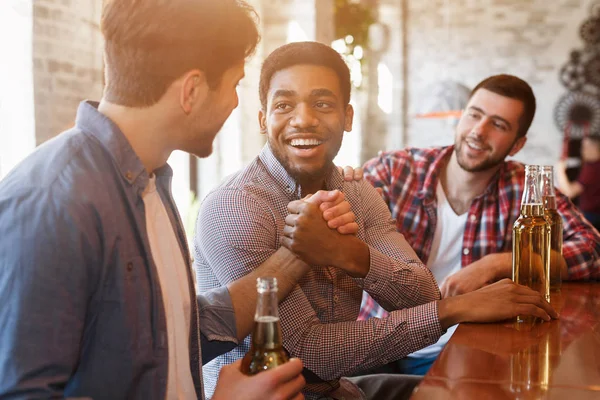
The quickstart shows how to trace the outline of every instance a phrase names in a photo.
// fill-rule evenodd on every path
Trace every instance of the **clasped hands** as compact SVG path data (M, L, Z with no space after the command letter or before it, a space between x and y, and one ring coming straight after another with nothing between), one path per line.
M354 236L358 231L358 226L355 221L356 217L343 193L338 190L328 191L321 190L300 200L293 201L288 204L289 214L286 218L281 240L281 244L307 263L311 265L334 266L341 268L353 276L363 276L364 272L358 272L347 266L345 249L357 240Z

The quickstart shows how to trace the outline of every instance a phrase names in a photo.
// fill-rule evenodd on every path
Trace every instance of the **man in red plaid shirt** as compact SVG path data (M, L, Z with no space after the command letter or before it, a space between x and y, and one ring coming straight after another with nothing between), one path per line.
M443 298L469 292L504 278L510 278L512 273L512 227L519 214L524 181L524 164L504 159L515 154L526 144L526 134L534 116L536 104L532 89L526 82L514 76L498 75L486 79L476 86L456 129L455 146L422 149L414 148L382 153L365 164L364 173L367 180L380 190L395 220L397 227L420 258L431 270L439 284ZM600 279L600 235L565 196L557 191L557 208L563 219L563 257L557 256L551 261L561 263L564 280ZM451 329L437 343L402 360L396 366L398 372L423 374L431 364L452 333ZM387 313L365 292L359 320L375 316L384 317Z

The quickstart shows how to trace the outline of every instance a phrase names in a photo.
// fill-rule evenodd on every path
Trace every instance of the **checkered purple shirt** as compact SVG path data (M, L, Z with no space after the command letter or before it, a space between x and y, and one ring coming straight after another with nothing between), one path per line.
M409 148L399 151L381 153L378 157L367 162L364 167L366 179L376 187L383 187L383 196L390 209L398 230L403 234L420 259L426 262L429 256L437 222L436 189L441 163L455 148L451 146L442 148ZM512 251L512 227L519 215L524 182L524 165L518 162L507 161L491 181L483 194L475 198L470 207L463 238L461 263L463 268L488 254ZM600 236L570 201L557 190L557 209L563 219L563 256L567 262L570 280L600 279ZM365 293L359 319L363 320L375 316L386 316L385 311Z
M328 190L338 189L344 192L355 214L359 229L357 236L368 244L370 251L370 271L364 279L355 279L336 268L315 266L281 304L279 309L285 347L292 356L302 359L305 366L329 383L314 390L337 387L337 379L360 369L383 365L435 342L442 333L437 314L437 304L440 294L434 279L396 229L387 207L373 187L367 182L345 182L333 167L325 185ZM199 292L222 286L245 275L269 258L278 249L289 202L299 199L300 188L277 160L266 145L259 156L247 167L209 194L201 206L195 240L195 264ZM213 393L220 368L243 356L249 348L249 336L238 348L206 365L204 369L205 389L209 397ZM363 288L390 312L388 318L357 321ZM315 392L305 392L308 399L319 397Z

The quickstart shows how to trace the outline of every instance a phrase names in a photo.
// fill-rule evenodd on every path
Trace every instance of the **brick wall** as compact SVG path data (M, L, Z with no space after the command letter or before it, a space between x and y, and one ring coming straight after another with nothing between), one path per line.
M98 26L101 13L101 0L35 0L33 11L33 42L34 88L36 130L36 141L39 145L74 123L77 106L80 101L87 98L99 100L102 94L102 38Z
M531 84L537 97L538 108L534 122L529 132L527 145L516 158L537 163L553 163L558 159L562 135L555 126L553 119L553 109L558 99L565 91L558 79L558 71L567 60L572 49L582 47L583 43L579 37L579 27L588 16L589 0L408 0L407 26L408 120L407 138L410 145L426 146L432 143L451 143L453 139L453 127L445 121L431 121L415 120L412 115L427 85L439 79L451 79L471 87L487 76L499 73L515 74Z
M560 149L561 134L554 125L552 113L556 101L565 92L558 80L558 71L565 62L571 49L583 46L578 34L580 23L588 16L589 0L402 0L380 0L379 18L387 26L389 39L387 51L375 57L376 63L369 66L374 75L366 89L365 99L360 101L363 113L362 123L364 135L362 159L374 156L377 150L412 145L421 146L452 143L454 126L446 121L422 121L412 117L429 84L439 79L451 79L471 87L486 76L503 72L516 74L531 83L538 99L538 111L530 132L528 144L517 158L540 162L555 162ZM36 0L34 4L33 43L36 131L37 144L45 141L72 123L78 102L85 98L99 99L102 88L102 39L98 28L101 0ZM257 89L260 66L263 58L287 39L289 22L297 20L309 39L317 38L325 42L332 26L327 20L331 0L251 0L261 18L262 43L246 70L247 78L242 83L239 121L242 137L241 157L244 163L255 155L265 141L256 130ZM386 115L377 106L377 65L381 61L392 74L392 111Z

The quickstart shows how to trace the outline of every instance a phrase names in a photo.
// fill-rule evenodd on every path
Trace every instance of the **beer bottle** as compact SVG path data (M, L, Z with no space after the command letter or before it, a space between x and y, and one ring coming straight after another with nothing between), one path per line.
M528 165L525 168L525 185L521 203L521 212L513 227L512 279L516 283L527 286L542 293L548 301L550 301L549 278L549 251L550 227L544 216L544 210L539 190L540 166ZM518 322L534 322L533 318L520 316L516 318Z
M557 210L556 201L556 197L554 187L553 170L553 166L543 166L541 178L541 194L544 207L544 214L547 221L550 226L550 288L551 292L556 292L560 290L561 286L561 270L562 254L563 232L562 218Z
M244 357L242 363L242 372L248 375L253 375L268 369L274 368L288 361L288 356L283 348L281 328L278 313L277 290L277 281L275 277L257 278L257 287L258 295L256 308L254 328L252 333L251 346L249 350Z

